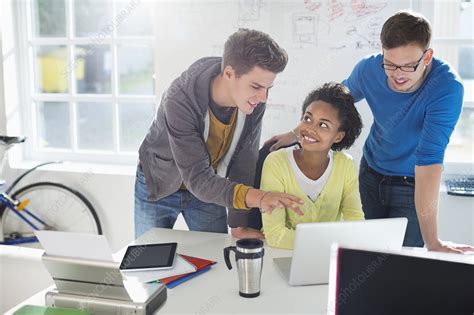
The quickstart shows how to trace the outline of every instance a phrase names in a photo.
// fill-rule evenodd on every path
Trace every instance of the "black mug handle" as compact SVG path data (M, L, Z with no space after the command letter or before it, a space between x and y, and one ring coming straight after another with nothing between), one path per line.
M224 249L224 254L225 262L229 270L233 268L232 267L230 259L230 251L234 251L236 254L236 247L234 246L230 246L225 248Z

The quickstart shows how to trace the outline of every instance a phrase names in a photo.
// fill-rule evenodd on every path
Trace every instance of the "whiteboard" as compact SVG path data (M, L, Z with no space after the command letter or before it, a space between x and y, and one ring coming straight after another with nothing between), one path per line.
M272 136L287 131L296 126L300 118L302 102L310 91L326 82L333 81L340 82L348 76L357 62L364 56L381 51L379 36L384 21L398 10L410 8L410 1L382 1L356 0L348 1L328 0L324 1L308 0L281 1L259 0L230 0L182 1L158 1L155 14L156 36L156 83L158 96L183 71L197 59L206 56L221 56L226 39L240 27L260 30L267 33L285 49L289 56L289 62L283 73L279 74L270 92L263 124L261 143ZM365 101L357 104L364 123L364 130L354 146L348 151L358 161L362 154L362 147L372 122L372 116Z

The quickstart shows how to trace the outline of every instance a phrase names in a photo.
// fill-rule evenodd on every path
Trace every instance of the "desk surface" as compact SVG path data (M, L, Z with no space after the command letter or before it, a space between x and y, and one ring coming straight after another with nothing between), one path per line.
M301 313L326 314L328 286L323 285L291 287L280 274L273 262L273 257L286 257L291 256L291 251L275 249L266 246L261 285L261 294L258 298L249 299L240 297L238 293L238 278L233 255L232 260L234 266L233 270L228 270L225 264L223 254L223 248L234 245L236 240L227 234L182 231L156 228L148 232L138 239L135 244L178 242L178 253L214 260L218 262L211 270L176 287L168 290L168 298L164 305L158 310L158 314L169 313L198 314L245 313L283 313L288 314ZM44 294L49 289L45 289L8 312L10 314L24 304L44 305ZM124 249L115 255L117 256L123 255Z

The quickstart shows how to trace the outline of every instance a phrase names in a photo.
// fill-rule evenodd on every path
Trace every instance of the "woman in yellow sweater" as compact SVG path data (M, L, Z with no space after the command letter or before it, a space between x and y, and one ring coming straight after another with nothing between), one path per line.
M301 217L289 209L277 208L271 213L262 213L263 228L267 244L273 247L292 249L293 245L296 225L300 223L313 222L321 222L345 220L364 220L358 185L358 176L356 168L351 156L340 151L351 147L355 140L360 134L362 126L361 118L354 105L354 101L348 89L340 83L327 83L312 92L306 97L302 107L302 118L298 129L301 134L297 135L301 148L297 149L291 148L282 149L269 154L264 163L260 187L264 190L289 193L301 198L306 202L300 208L304 213Z

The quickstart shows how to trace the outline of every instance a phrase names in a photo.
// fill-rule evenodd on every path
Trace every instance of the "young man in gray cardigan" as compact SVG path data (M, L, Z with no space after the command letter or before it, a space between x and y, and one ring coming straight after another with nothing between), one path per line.
M181 212L190 230L227 233L227 223L232 229L234 237L264 237L261 232L247 227L249 208L258 207L263 211L271 212L275 207L288 207L302 215L298 205L303 202L298 198L284 193L266 192L250 187L253 183L266 100L277 74L283 71L288 61L287 53L266 34L255 30L241 29L229 37L225 44L223 57L209 57L198 60L177 78L163 95L157 114L140 148L135 187L135 233L137 237L153 227L172 228L178 216Z

